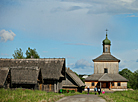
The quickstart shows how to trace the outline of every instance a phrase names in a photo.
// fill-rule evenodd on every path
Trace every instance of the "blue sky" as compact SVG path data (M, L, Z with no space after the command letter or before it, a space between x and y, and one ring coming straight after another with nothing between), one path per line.
M43 58L66 58L66 66L70 68L80 74L92 74L94 70L92 59L97 57L102 54L102 42L105 38L106 32L105 30L108 29L108 37L111 41L111 53L116 57L121 60L119 67L121 71L124 67L134 71L138 69L138 0L0 0L0 48L1 46L0 55L1 58L13 58L12 55L17 48L22 48L24 55L28 47L35 48L42 59Z

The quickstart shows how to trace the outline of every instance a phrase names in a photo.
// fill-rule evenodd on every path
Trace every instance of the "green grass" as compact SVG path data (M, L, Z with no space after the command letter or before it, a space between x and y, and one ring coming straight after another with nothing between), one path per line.
M100 95L101 97L105 98L107 102L138 102L138 90L133 91L127 90L129 91L122 91L111 93L107 93Z
M80 93L68 93L62 94L51 92L48 93L44 91L36 90L20 89L13 90L9 89L0 89L0 102L54 102L61 98L65 96L69 96L78 94L82 94Z

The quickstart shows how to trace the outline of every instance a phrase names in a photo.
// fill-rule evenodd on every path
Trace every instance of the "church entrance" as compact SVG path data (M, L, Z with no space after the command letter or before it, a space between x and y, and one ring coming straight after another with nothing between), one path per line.
M110 88L110 82L101 82L101 88Z

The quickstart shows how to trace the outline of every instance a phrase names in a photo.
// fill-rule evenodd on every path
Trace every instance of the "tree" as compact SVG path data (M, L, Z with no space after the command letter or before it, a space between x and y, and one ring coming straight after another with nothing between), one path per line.
M127 86L128 88L132 88L131 82L133 74L131 71L126 68L124 69L118 73L127 79L129 80Z
M21 48L15 50L13 55L11 55L15 58L13 59L24 59L23 53Z
M26 49L26 58L31 58L32 55L33 57L34 58L40 58L40 57L36 51L36 49L31 49L29 46L27 51Z
M131 85L133 89L138 89L138 70L137 70L135 71L134 72L132 76L131 75L130 85Z

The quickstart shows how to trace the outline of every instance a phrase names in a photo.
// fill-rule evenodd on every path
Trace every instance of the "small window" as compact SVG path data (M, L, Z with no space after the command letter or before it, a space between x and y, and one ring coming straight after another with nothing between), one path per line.
M104 73L108 73L108 69L106 68L104 68Z
M107 49L108 49L106 46L106 51L107 53Z
M114 86L114 82L112 82L112 86Z
M118 81L117 86L120 86L120 82L119 83Z
M92 86L94 86L94 82L92 82Z

